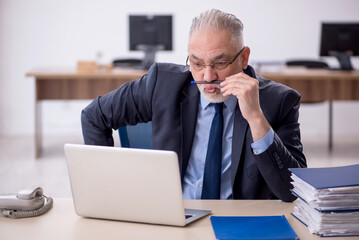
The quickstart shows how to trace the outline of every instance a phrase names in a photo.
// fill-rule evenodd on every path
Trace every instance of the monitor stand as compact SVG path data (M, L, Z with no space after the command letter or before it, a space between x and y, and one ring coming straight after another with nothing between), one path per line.
M350 59L350 55L346 52L339 52L335 51L330 53L331 55L336 57L339 62L340 66L340 68L338 69L332 69L335 70L346 70L351 71L349 70L354 70L354 69L351 63Z
M165 48L161 45L139 45L137 49L140 50L144 51L145 55L140 66L136 67L136 69L139 69L148 70L155 61L156 52L159 50L163 50Z

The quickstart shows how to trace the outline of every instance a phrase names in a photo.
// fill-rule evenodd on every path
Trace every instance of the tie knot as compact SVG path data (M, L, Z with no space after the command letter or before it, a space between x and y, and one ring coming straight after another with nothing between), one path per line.
M223 101L222 103L215 103L213 104L215 111L216 114L222 114L223 105Z

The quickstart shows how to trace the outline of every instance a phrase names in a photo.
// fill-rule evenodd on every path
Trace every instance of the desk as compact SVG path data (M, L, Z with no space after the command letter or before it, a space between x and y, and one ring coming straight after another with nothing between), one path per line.
M280 67L276 70L268 71L264 68L257 71L264 77L276 81L297 90L302 95L301 102L304 103L312 103L325 101L342 100L359 100L359 70L351 71L339 71L320 69L307 69L303 67Z
M279 67L273 71L266 71L265 66L263 70L259 69L259 73L264 77L286 85L298 91L302 95L301 102L304 103L316 103L325 101L329 101L329 137L328 142L329 150L332 150L333 143L333 128L332 124L333 112L333 108L332 104L333 100L359 100L359 70L351 71L339 71L320 69L307 69L303 67Z
M127 82L138 78L147 72L142 70L126 69L118 69L116 68L111 71L79 72L74 69L46 68L41 69L34 69L28 72L26 76L35 78L35 87L36 91L35 96L35 157L38 157L41 151L41 107L39 103L42 100L67 100L92 99L105 94L117 88Z
M102 239L124 239L128 240L135 239L150 239L193 240L207 240L216 239L208 216L193 223L186 227L176 227L124 222L83 218L75 215L72 199L54 199L54 207L47 213L39 217L23 219L12 219L0 217L0 239L12 240L25 239L34 239L38 240L57 239L95 240ZM208 209L212 210L212 215L223 216L285 215L290 224L301 240L327 239L331 240L344 239L335 237L325 238L321 238L315 235L311 234L307 228L290 214L295 203L286 203L279 200L185 200L185 208ZM345 240L351 240L358 239L358 237L346 237Z
M45 68L31 70L25 76L35 77L35 87L36 91L35 98L35 154L37 158L41 150L41 108L39 104L40 100L63 100L86 99L93 99L98 96L102 95L115 89L126 82L140 77L147 72L144 71L131 69L116 69L110 72L101 71L90 73L78 73L73 69ZM261 68L259 72L262 76L286 85L298 91L302 96L301 103L314 103L318 102L329 101L329 149L332 149L332 100L359 100L359 71L332 71L321 69L308 69L300 67L281 67L276 71L267 71Z

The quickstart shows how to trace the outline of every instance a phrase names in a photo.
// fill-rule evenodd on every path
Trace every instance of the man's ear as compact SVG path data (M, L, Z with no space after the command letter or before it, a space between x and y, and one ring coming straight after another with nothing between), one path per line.
M244 50L243 51L241 58L242 64L243 69L247 69L249 60L250 52L250 48L246 46Z

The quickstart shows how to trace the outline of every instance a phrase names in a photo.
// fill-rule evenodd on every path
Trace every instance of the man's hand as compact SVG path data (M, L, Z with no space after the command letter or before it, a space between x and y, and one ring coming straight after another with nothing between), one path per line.
M253 141L257 141L264 137L269 130L270 126L264 115L260 106L259 99L259 83L257 79L253 78L242 72L228 77L221 84L221 90L224 96L234 95L237 97L240 109L243 116L248 122L250 126L252 134Z

